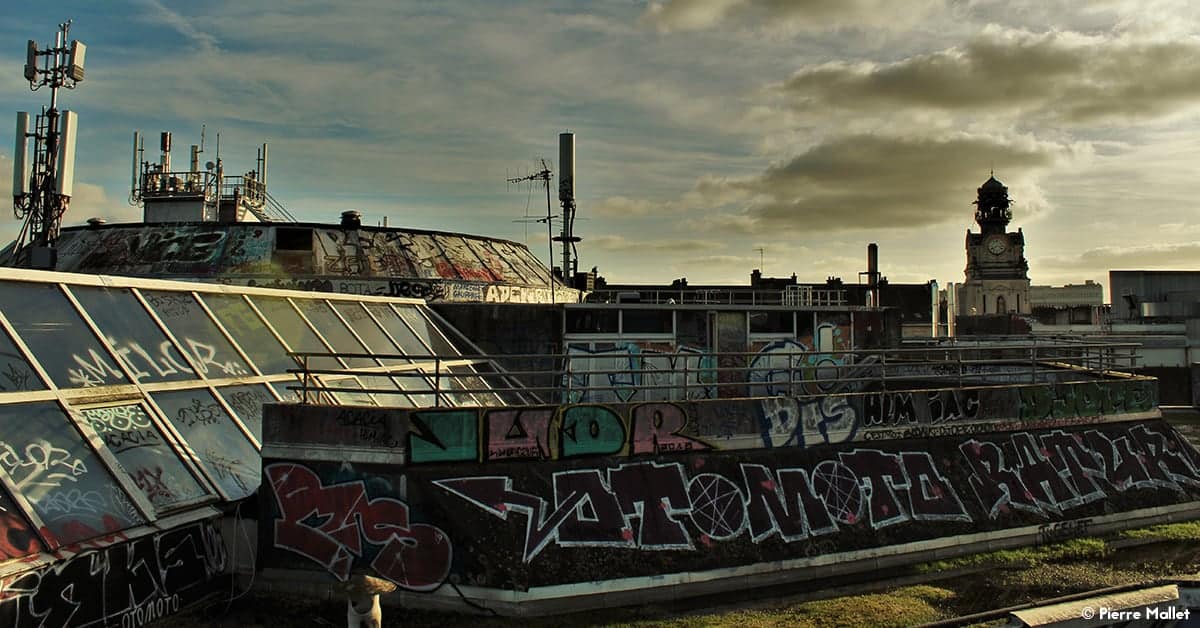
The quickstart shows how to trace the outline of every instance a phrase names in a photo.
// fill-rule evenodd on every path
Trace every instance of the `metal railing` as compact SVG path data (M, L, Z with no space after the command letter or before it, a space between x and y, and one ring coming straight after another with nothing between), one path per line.
M298 390L304 403L321 402L329 395L401 395L425 401L419 407L450 405L496 405L601 401L664 401L692 399L816 395L867 390L878 391L1030 384L1125 376L1137 368L1139 343L1047 342L1040 343L956 345L828 352L799 351L751 352L659 352L618 348L602 353L569 351L565 354L465 355L423 355L293 352L299 367L288 371L299 376ZM377 360L380 366L362 369L328 367L333 358ZM495 362L501 359L516 359L539 363L540 367L506 371ZM362 385L360 378L376 383L387 382L387 387ZM554 386L525 384L530 381L554 382Z

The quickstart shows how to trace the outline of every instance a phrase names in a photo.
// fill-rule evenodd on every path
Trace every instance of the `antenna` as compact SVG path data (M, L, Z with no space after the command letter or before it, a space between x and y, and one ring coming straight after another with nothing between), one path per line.
M33 92L45 86L50 88L50 105L30 124L30 114L18 114L14 158L14 216L25 221L7 264L47 269L56 267L56 253L54 246L59 234L62 218L68 207L73 190L73 176L77 115L70 111L58 112L58 89L74 89L84 78L85 45L78 41L68 42L69 20L60 24L54 45L43 50L32 40L28 41L23 75ZM32 169L28 160L30 138L33 142Z
M765 264L764 261L765 247L759 247L754 249L760 253L760 263L759 270L763 272Z
M553 245L552 216L550 189L550 182L552 174L549 164L544 159L540 159L541 170L525 176L506 179L510 183L541 181L546 191L547 215L545 219L547 226L549 253L548 261L552 267L554 256ZM555 290L552 271L550 272L548 285L550 289L552 305L555 301Z

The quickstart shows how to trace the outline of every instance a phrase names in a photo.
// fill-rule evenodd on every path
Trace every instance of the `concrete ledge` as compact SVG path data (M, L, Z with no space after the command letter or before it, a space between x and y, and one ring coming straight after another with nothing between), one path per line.
M707 571L575 583L532 588L527 591L502 590L465 585L455 586L447 583L433 593L423 594L399 591L381 596L385 605L479 614L479 605L505 616L535 616L575 612L615 606L653 603L790 583L810 582L950 558L1038 544L1042 537L1042 525L940 538L918 542L791 560L766 562ZM1143 509L1091 518L1087 536L1103 535L1123 530L1200 518L1200 500L1171 506ZM336 600L335 582L326 574L309 570L263 569L255 585L256 590L307 595Z

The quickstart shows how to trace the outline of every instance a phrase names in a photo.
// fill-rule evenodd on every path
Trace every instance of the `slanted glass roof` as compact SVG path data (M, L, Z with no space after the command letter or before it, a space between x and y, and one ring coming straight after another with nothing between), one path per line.
M310 395L310 402L410 407L496 404L495 395L463 392L464 383L479 376L438 327L422 301L7 269L0 279L0 527L8 530L8 544L0 543L0 562L141 527L209 504L246 498L258 488L263 403L296 400L296 360L287 355L288 350L389 355L310 359L312 368L353 369L356 373L320 374L317 384L345 390Z

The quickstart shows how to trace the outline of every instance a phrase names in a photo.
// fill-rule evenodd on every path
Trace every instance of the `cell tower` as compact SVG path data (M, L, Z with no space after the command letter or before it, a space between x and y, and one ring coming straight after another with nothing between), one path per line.
M578 269L578 256L575 244L581 241L580 237L575 236L573 231L576 211L575 196L575 136L573 132L565 132L559 134L559 198L562 209L562 230L560 235L551 239L562 244L562 274L564 283L571 284Z
M35 117L25 111L17 114L13 181L14 215L25 221L8 260L9 265L53 269L56 261L55 243L58 237L63 215L67 210L73 191L73 177L77 116L73 111L58 111L58 88L74 89L84 78L85 45L79 41L66 42L71 23L60 23L54 47L39 50L35 40L28 41L24 76L33 92L42 87L50 87L50 106ZM33 144L32 157L30 151L31 138Z

